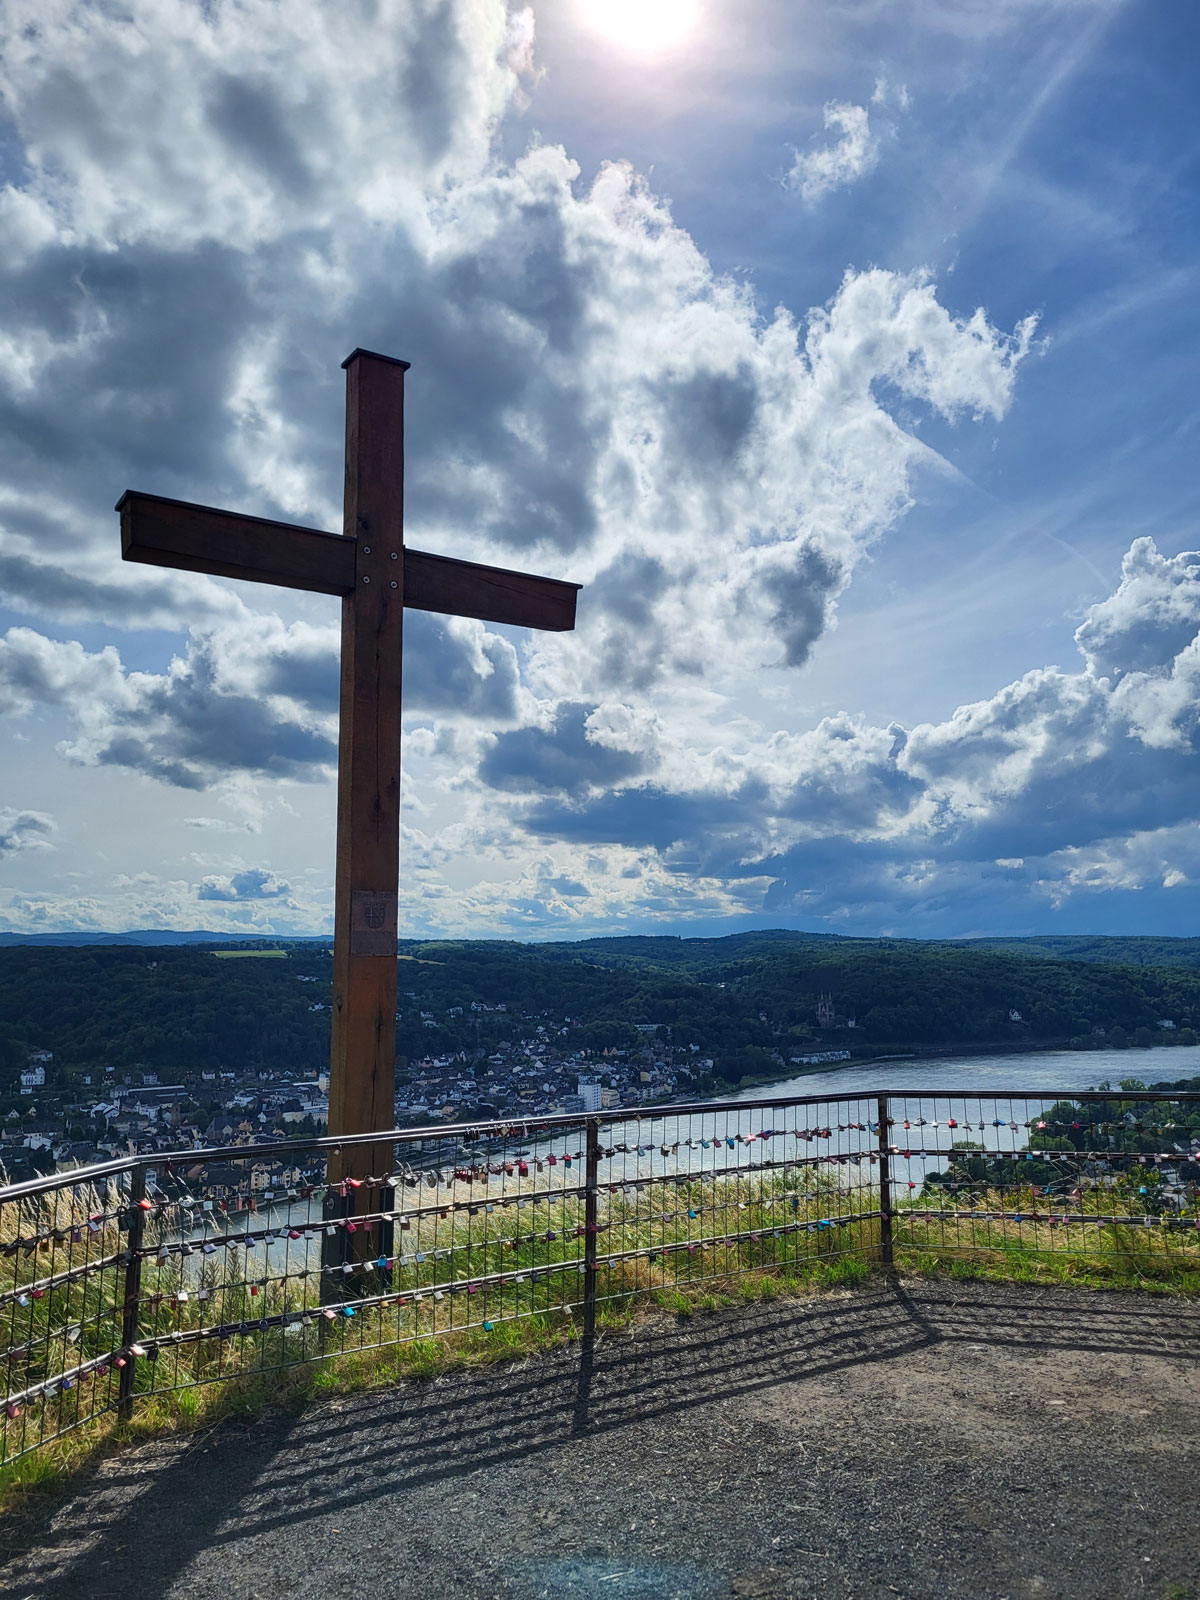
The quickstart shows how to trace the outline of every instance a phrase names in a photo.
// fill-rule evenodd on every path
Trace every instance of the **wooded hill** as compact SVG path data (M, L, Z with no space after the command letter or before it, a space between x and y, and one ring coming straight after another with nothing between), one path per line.
M487 1049L530 1034L539 1021L562 1052L641 1048L649 1038L637 1025L655 1024L658 1040L714 1057L717 1076L731 1083L780 1071L789 1058L815 1049L850 1048L859 1057L901 1049L1196 1042L1200 1023L1200 941L1113 941L1126 946L1145 942L1153 955L1186 945L1180 964L1117 964L1095 951L1105 942L1081 939L1069 958L983 944L857 939L767 931L715 939L623 938L536 945L491 941L403 943L398 998L397 1051L405 1057ZM31 1048L53 1051L55 1074L104 1066L174 1072L221 1065L237 1070L318 1071L327 1063L329 1012L312 1008L327 999L331 962L322 944L278 944L276 959L247 959L197 946L9 947L0 950L0 1095L8 1090ZM823 993L832 997L835 1026L817 1027L817 1004Z

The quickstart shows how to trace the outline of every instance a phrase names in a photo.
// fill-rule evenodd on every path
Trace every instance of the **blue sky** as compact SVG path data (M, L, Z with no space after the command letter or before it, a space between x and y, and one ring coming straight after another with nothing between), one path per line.
M114 501L128 487L338 528L344 355L359 345L408 357L408 538L417 545L584 582L576 634L542 638L408 614L401 931L537 938L643 931L710 933L756 925L928 937L1053 931L1194 933L1200 870L1200 579L1196 395L1200 17L1184 0L842 0L559 0L527 7L488 0L131 1L11 0L1 21L0 706L0 925L24 931L157 926L316 934L332 925L336 602L121 564Z

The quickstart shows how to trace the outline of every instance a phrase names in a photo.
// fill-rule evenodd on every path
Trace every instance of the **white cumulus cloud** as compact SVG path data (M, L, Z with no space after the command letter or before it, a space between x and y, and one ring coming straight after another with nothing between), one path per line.
M574 927L582 916L725 914L786 894L804 853L840 813L844 836L897 857L992 813L1069 734L1115 714L1102 691L1040 678L944 730L877 729L841 716L802 736L761 726L742 704L762 668L802 669L872 545L903 525L920 468L945 465L913 432L913 414L966 423L1005 416L1033 342L1033 318L1002 327L919 272L849 270L816 307L762 313L749 286L721 274L644 178L615 161L586 183L566 150L538 143L506 160L494 135L530 66L531 20L497 0L422 0L333 8L308 0L134 0L120 8L79 0L15 0L0 22L0 86L23 158L1 197L12 247L0 263L7 342L0 381L13 423L0 471L0 578L13 605L58 627L12 627L0 640L0 706L16 717L65 713L60 755L82 769L121 769L181 790L328 779L336 756L337 625L270 592L118 567L113 501L127 486L336 528L341 486L342 358L355 343L408 357L407 525L413 544L583 581L574 635L524 636L412 613L406 621L411 912L432 930L535 917L539 895ZM867 108L838 101L825 108L831 144L796 160L795 185L807 200L866 174L879 153ZM127 916L194 919L196 889L165 870L146 884L104 889ZM127 646L55 636L84 619L105 629L169 629L179 641L153 671ZM227 862L202 864L209 905L263 917L287 897L244 893ZM1179 727L1184 710L1142 696L1127 726ZM20 913L33 925L48 902L34 895ZM192 829L230 827L203 809ZM317 888L295 904L326 915ZM63 917L93 915L82 893Z
M975 897L986 891L992 916L1028 915L1030 904L1057 907L1104 893L1152 893L1192 882L1200 868L1200 718L1200 587L1195 556L1162 557L1150 539L1134 541L1115 594L1090 608L1076 635L1083 660L1077 670L1038 668L938 723L881 727L844 714L827 717L806 734L760 732L736 749L684 748L661 735L636 774L568 786L523 808L524 825L541 841L555 840L576 854L632 847L663 868L684 867L697 884L751 892L754 906L779 915L804 915L837 927L928 933L951 925L970 933ZM567 754L559 729L535 752L542 771Z
M58 827L49 814L26 810L19 811L9 807L0 807L0 858L25 850L50 847Z

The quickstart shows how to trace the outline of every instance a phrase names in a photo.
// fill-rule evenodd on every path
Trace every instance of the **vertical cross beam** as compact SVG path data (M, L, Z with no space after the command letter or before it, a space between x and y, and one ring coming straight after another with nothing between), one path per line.
M401 742L401 650L404 591L403 508L403 376L410 363L357 350L347 360L346 467L343 533L357 544L354 589L343 596L332 1031L328 1127L330 1135L393 1127ZM358 1146L331 1155L329 1181L391 1171L391 1146Z
M343 601L335 923L329 1129L333 1137L381 1134L393 1127L401 740L401 648L403 606L509 625L561 631L575 627L577 584L406 550L403 541L403 385L407 362L358 349L343 364L347 372L346 492L343 536L131 491L119 501L124 559L340 596ZM328 1167L330 1216L384 1210L379 1189L343 1186L343 1180L391 1172L392 1146L384 1139L358 1148L334 1148ZM354 1234L354 1257L388 1256L386 1226ZM343 1265L344 1234L335 1230L324 1235L327 1271L322 1293L334 1288L333 1267Z

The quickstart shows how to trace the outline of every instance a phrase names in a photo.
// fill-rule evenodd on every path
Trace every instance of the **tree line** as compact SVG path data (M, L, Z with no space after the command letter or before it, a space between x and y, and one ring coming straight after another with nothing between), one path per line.
M543 1027L546 1041L568 1052L632 1051L668 1045L714 1059L716 1077L730 1084L779 1071L796 1055L836 1045L862 1056L898 1048L1195 1043L1200 1035L1200 972L1192 968L1047 958L976 946L929 942L754 934L707 940L653 938L533 945L502 941L413 941L403 945L397 996L397 1055L410 1059L464 1051L472 1059ZM224 959L203 946L0 948L0 1094L11 1091L31 1049L53 1051L52 1074L149 1068L161 1075L220 1065L235 1071L317 1072L328 1062L330 957L319 944L282 944L282 960ZM817 1006L822 995L832 997L833 1026L818 1027Z

